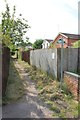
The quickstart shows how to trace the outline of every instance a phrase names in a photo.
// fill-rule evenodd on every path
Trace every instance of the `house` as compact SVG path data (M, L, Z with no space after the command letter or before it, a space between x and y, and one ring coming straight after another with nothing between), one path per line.
M49 47L52 48L54 46L57 48L61 48L61 44L58 43L59 38L60 39L63 39L64 43L63 47L66 48L72 47L73 43L79 40L80 40L80 35L75 34L63 33L59 33L52 43L53 44Z
M53 40L47 39L45 39L42 44L42 49L49 48L50 44L54 41Z

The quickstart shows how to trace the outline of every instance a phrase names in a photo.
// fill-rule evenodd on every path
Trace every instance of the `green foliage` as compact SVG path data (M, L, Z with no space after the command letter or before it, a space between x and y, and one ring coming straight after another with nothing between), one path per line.
M73 48L80 48L80 40L77 41L73 43Z
M60 112L59 108L53 106L49 109L57 113L61 113Z
M78 111L80 114L80 102L78 105Z
M43 40L41 39L39 39L35 41L33 45L33 48L36 49L41 49L42 47Z
M13 48L14 46L17 41L17 45L20 45L18 44L23 43L23 37L26 33L28 29L29 28L30 28L28 24L27 25L27 20L24 19L20 13L19 18L16 18L15 14L16 10L16 8L14 5L13 9L13 13L11 14L9 5L6 3L6 9L4 13L2 13L1 18L2 18L1 29L2 33L1 31L1 37L0 35L2 42L3 43L11 49L13 44Z
M56 48L55 44L51 43L50 46L50 48Z
M23 48L25 50L29 48L25 48L30 45L32 46L32 44L33 43L29 42L28 38L25 42L23 40L18 46Z
M8 82L7 83L6 94L3 98L2 103L5 104L12 103L20 99L23 95L25 90L23 84L23 80L21 78L20 74L17 70L15 66L16 66L13 60L11 58L10 61L10 68Z

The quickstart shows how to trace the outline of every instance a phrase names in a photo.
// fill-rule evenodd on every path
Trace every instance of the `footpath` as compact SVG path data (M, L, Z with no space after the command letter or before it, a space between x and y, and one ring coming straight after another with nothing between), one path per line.
M29 74L25 72L24 67L20 65L16 60L15 62L15 66L17 70L18 70L20 75L24 80L25 81L27 82L26 92L24 96L19 100L17 102L5 105L2 107L2 118L53 118L52 116L53 112L49 110L48 106L41 100L40 99L38 96L38 91L36 90L35 83L31 80L30 79L28 75Z

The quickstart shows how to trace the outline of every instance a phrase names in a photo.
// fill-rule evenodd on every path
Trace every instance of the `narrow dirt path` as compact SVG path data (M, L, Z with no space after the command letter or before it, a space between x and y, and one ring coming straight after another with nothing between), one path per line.
M22 77L25 82L26 80L27 85L25 94L18 102L11 104L10 104L3 106L3 118L52 118L52 114L53 112L49 110L48 106L42 101L40 100L38 96L38 92L35 87L35 83L31 80L30 79L28 76L28 75L25 71L23 67L24 66L21 66L16 60L15 62L15 66L19 72L21 77Z

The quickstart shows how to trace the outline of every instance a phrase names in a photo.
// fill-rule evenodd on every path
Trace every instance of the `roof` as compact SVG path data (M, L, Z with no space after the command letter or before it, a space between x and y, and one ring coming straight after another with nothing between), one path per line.
M71 39L80 40L80 34L75 34L63 33L59 33L63 35L64 35L69 38Z
M51 42L54 40L48 39L44 39L46 40L50 43Z

